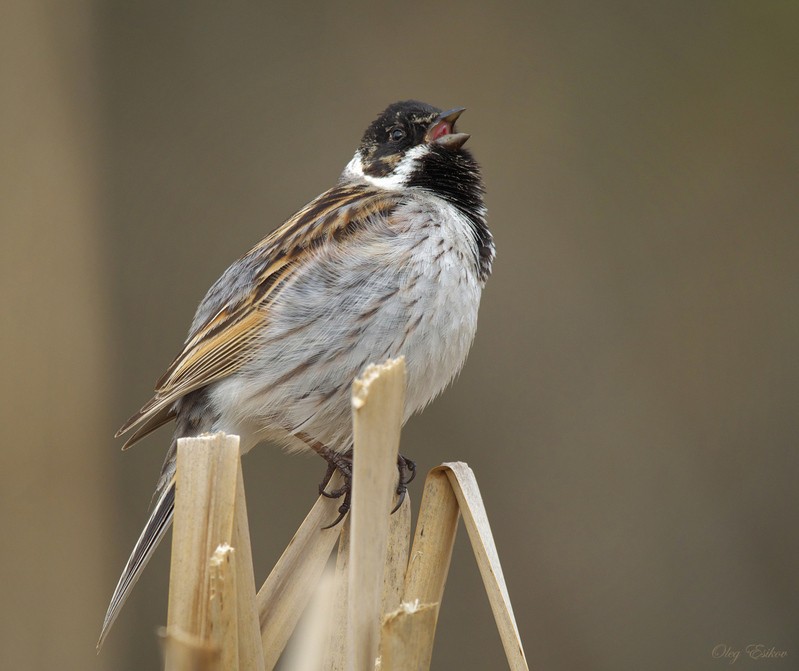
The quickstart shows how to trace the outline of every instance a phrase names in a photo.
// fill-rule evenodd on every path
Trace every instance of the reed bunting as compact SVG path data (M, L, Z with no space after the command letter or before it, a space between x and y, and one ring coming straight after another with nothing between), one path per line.
M327 495L344 497L340 516L348 510L352 439L350 385L369 363L405 355L407 372L404 420L423 408L447 386L463 365L475 333L481 291L491 271L495 248L487 226L480 169L463 145L470 137L454 128L463 108L443 111L415 100L391 104L367 129L358 148L334 187L318 196L226 270L200 303L183 349L156 385L155 396L121 427L117 435L132 431L125 448L174 419L175 433L156 488L153 509L118 582L103 624L100 646L134 584L170 524L173 514L176 439L216 431L240 435L242 454L261 441L277 442L290 450L314 450L329 463L324 485L337 467L345 476L345 487ZM399 495L413 474L412 462L399 458Z

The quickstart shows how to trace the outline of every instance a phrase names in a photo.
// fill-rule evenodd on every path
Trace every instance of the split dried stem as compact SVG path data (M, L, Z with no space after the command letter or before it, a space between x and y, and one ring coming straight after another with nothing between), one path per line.
M256 599L266 669L272 669L277 663L328 561L339 534L338 528L323 529L337 514L338 501L320 496L258 592ZM328 485L330 489L340 488L344 482L337 472Z
M405 379L404 357L377 366L370 364L362 377L354 382L352 396L354 439L352 513L351 511L348 605L347 668L356 671L373 671L378 653L385 568L389 529L389 515L394 503L393 494L397 480L397 460L404 405Z
M214 435L178 441L175 514L168 622L164 644L167 671L272 670L317 586L337 539L339 543L337 566L328 588L317 594L316 616L304 630L302 665L312 658L314 666L330 671L372 671L377 663L381 671L427 671L430 666L434 635L452 555L459 516L463 517L511 671L524 671L528 668L488 520L474 474L464 462L442 464L427 475L413 543L409 553L410 505L408 497L395 515L390 515L397 474L396 465L404 404L405 362L401 359L370 367L353 386L354 455L353 459L353 510L340 528L323 529L335 516L340 502L320 496L256 596L237 436ZM341 488L343 478L336 472L328 487Z
M188 654L185 649L195 646L198 659L208 657L206 648L214 650L222 668L246 671L263 671L264 665L255 607L255 592L238 437L216 434L178 440L177 453L176 491L170 579L166 666L167 671L172 671Z

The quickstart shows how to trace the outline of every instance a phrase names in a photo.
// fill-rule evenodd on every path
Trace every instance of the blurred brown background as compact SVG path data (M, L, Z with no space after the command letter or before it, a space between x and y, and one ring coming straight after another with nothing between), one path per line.
M265 3L58 2L9 0L0 9L0 223L3 370L0 403L6 444L0 449L4 600L0 661L2 669L156 669L160 663L153 631L166 620L168 543L148 568L99 657L93 652L107 600L142 524L169 435L164 430L124 455L112 433L141 403L178 349L199 298L227 264L337 178L368 122L389 102L413 96L440 106L467 105L461 124L484 168L498 259L484 297L479 333L469 363L454 388L404 430L403 449L425 470L444 460L464 459L474 468L483 491L531 668L543 670L716 669L730 664L711 655L718 644L736 650L760 643L787 652L785 659L738 659L735 668L796 669L799 657L799 532L796 528L799 402L799 195L799 7L796 3L708 2L293 3L288 9ZM324 465L317 459L290 458L267 445L244 460L259 584L312 503ZM503 669L500 644L473 559L461 532L443 606L434 669Z

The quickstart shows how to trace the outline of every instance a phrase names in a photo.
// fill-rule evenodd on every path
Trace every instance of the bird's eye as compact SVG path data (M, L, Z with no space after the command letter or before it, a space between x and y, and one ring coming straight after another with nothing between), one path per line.
M405 138L406 133L403 129L399 127L395 127L389 131L389 136L392 141L397 142Z

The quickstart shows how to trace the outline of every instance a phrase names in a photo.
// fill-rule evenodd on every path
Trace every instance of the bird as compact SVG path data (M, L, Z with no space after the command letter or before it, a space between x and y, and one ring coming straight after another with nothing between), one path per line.
M97 646L101 647L126 600L173 518L177 439L219 431L239 435L242 455L264 440L278 444L290 452L311 450L321 455L329 464L320 491L329 496L344 497L337 523L349 508L352 443L350 387L369 363L403 355L407 362L404 422L442 392L462 369L475 334L481 293L492 270L496 247L488 227L481 168L464 145L471 136L455 129L464 107L443 110L419 101L407 100L390 104L367 128L355 153L332 188L321 193L227 268L200 302L181 351L156 384L154 396L117 431L117 437L130 432L124 450L173 419L176 427L157 484L148 518L113 592ZM413 462L400 456L398 494L403 494L414 472ZM345 486L331 493L323 489L336 468L345 476Z

